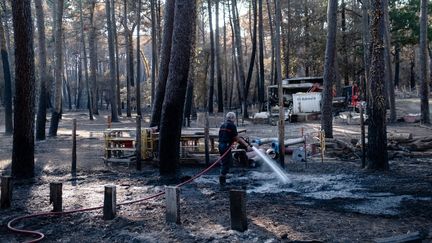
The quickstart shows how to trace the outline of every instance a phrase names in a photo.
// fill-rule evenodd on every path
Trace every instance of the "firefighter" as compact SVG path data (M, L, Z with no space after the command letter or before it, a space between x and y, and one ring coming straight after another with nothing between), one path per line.
M245 146L249 152L252 150L251 145L246 142L245 140L238 136L237 128L234 122L236 120L236 116L234 112L228 112L225 118L225 122L220 126L219 133L219 143L218 147L220 155L224 157L221 158L221 170L219 180L221 188L225 187L226 181L226 176L229 170L232 165L232 157L229 151L225 154L226 151L231 149L231 145L235 142L237 142Z

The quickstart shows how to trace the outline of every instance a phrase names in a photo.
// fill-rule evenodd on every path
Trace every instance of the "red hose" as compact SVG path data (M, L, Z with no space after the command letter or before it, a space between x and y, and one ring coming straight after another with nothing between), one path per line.
M39 237L26 243L32 243L41 241L45 236L43 233L37 231L25 230L16 228L12 226L15 223L24 219L39 217L47 216L62 215L81 212L97 210L103 208L103 206L96 207L86 208L68 211L58 212L49 212L37 213L24 216L21 216L14 218L8 222L7 226L9 230L16 233L34 236ZM176 187L180 187L191 182L209 171L219 163L221 159L225 157L231 149L229 149L222 154L220 158L208 167L196 175L186 181L176 185ZM143 198L131 201L127 201L116 205L126 205L144 201L152 199L161 196L165 194L165 192L159 192L159 193Z

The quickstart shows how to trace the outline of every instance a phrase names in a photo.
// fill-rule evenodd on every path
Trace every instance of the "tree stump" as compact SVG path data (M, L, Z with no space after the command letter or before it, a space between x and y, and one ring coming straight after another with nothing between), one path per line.
M246 204L246 192L243 190L230 190L230 205L231 225L231 229L236 230L242 232L246 231L248 227L247 225Z
M181 223L180 218L180 191L178 187L167 186L165 189L166 211L166 222L179 224Z
M114 185L108 185L106 186L105 187L104 198L103 215L103 219L106 220L111 220L115 218L116 214L116 186Z
M53 182L55 183L50 183L50 205L52 202L53 206L53 212L62 212L62 183L60 182Z

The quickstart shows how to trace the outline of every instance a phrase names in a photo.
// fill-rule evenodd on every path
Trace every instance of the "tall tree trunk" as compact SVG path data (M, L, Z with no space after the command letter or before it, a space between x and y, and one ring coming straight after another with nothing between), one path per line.
M150 125L152 127L160 125L161 113L162 107L164 100L167 81L169 70L169 66L172 48L171 47L173 38L174 18L174 14L175 4L176 0L168 1L165 3L164 20L163 36L162 40L159 71L158 76L158 80L156 88L155 96L152 109L152 113Z
M368 158L366 167L370 169L387 170L389 167L388 163L387 146L386 119L385 86L384 80L385 78L384 47L383 38L385 29L383 28L384 18L383 0L373 0L372 3L371 21L372 53L370 76L371 97L368 106L369 112L368 139L367 154Z
M400 63L401 61L400 56L400 52L401 50L399 41L396 41L395 46L395 55L394 53L395 59L395 66L394 79L394 83L395 87L399 87L400 75Z
M276 84L275 71L274 73L275 67L275 44L273 26L272 14L271 6L269 0L266 0L267 9L269 22L270 35L271 39L271 66L270 83L272 84Z
M217 0L216 3L216 14L215 19L216 17L215 43L215 51L216 71L216 76L218 91L218 112L223 112L224 109L223 104L223 98L222 77L221 62L220 51L220 47L219 20L219 0Z
M225 3L222 3L223 9L223 17L224 21L223 30L223 52L224 60L223 64L224 72L224 107L227 107L228 105L228 74L229 76L228 69L228 65L227 46L227 37L226 18L226 10Z
M288 14L287 19L288 17L288 23L285 25L282 21L281 25L282 37L283 59L283 66L282 70L283 74L283 78L288 79L289 77L290 49L290 30L291 18L290 20L291 14L291 0L287 0L287 4L288 4L287 8Z
M334 82L335 76L335 69L336 47L337 16L337 0L329 0L328 4L327 15L327 20L328 26L326 46L325 56L324 71L324 82L321 114L321 129L323 129L327 138L333 138L333 131L332 122L333 118L332 109L332 86Z
M345 0L342 0L341 7L341 20L342 40L342 45L343 65L343 75L344 85L347 86L349 85L349 72L348 68L349 66L348 61L348 57L347 36L346 15L346 5ZM341 87L340 82L336 83L338 94L339 92Z
M182 121L184 106L178 104L184 104L188 78L189 66L190 66L192 43L194 31L196 12L196 0L175 0L175 14L174 27L172 37L175 40L172 44L172 49L169 67L169 72L160 125L159 145L160 167L160 175L177 176L177 167L179 160L179 152Z
M155 88L157 72L158 59L157 40L157 32L156 34L157 28L157 18L156 14L157 8L155 0L150 0L151 8L151 26L152 46L152 61L151 82L151 95L152 103L154 103L155 97ZM165 29L164 32L165 34ZM161 71L160 69L159 72Z
M209 66L210 70L209 75L209 86L208 99L207 110L211 115L213 112L213 104L214 88L215 58L214 40L213 27L212 17L211 2L210 0L207 0L208 13L209 17L210 40L210 59Z
M141 86L140 82L141 76L141 72L140 43L140 35L141 15L141 4L142 6L141 0L138 0L137 19L137 44L136 53L137 65L136 86L136 99L137 111L137 115L141 116L142 115L141 110Z
M367 82L369 79L370 69L370 45L369 18L370 0L367 0L362 2L362 32L363 52L364 77L364 78ZM369 102L370 92L370 83L368 82L366 84L367 89L366 87L365 97L368 102Z
M389 107L390 109L390 123L396 122L397 117L396 113L395 100L395 91L392 74L391 53L390 48L391 50L391 45L390 27L389 12L388 7L389 9L388 2L390 0L383 0L384 16L384 20L383 24L384 30L384 37L383 35L385 49L384 47L385 71L385 81Z
M62 103L63 64L63 50L62 45L63 31L62 24L63 10L64 0L57 0L55 7L55 44L54 42L55 48L55 106L52 112L51 119L49 134L51 136L57 136L57 131L61 115Z
M262 111L264 104L265 97L264 84L264 78L265 73L264 66L264 48L265 44L264 39L263 16L263 4L262 0L258 0L258 17L259 47L259 72L258 93L258 98L260 105L260 111ZM288 0L289 2L292 0Z
M83 56L84 72L85 84L87 92L88 99L89 119L91 120L95 119L93 117L93 99L91 93L89 82L88 66L87 55L86 45L85 41L84 26L83 19L82 4L82 0L79 0L80 16L81 37L82 45L83 51L82 49ZM81 76L81 70L79 73L80 73ZM81 63L80 66L81 68Z
M427 15L428 4L427 0L421 0L420 5L420 42L419 46L420 50L419 59L420 71L419 75L420 83L420 90L421 112L421 122L425 124L430 124L429 98L429 78L427 74L428 70L427 61L427 44L428 38L427 40L428 13Z
M115 47L115 56L116 76L116 88L117 108L117 112L120 117L122 114L121 97L120 88L121 90L120 80L119 59L119 53L118 38L116 21L115 14L115 9L116 11L115 4L115 0L111 0L111 4L112 8L111 15L113 31Z
M98 106L98 99L97 76L97 68L98 62L96 42L96 27L94 21L94 15L96 0L91 0L90 3L90 17L89 19L90 29L88 41L89 42L90 68L90 78L91 90L90 95L93 113L96 115L99 115Z
M6 41L4 33L3 23L4 22L0 21L0 41L1 55L3 67L3 71L5 84L4 98L5 110L5 134L12 134L13 130L13 126L12 121L13 117L12 104L12 85L10 68L9 61L9 57L8 52L6 46Z
M237 14L237 0L232 0L232 6L233 21L235 37L236 54L237 58L238 68L239 77L240 95L240 100L242 107L243 114L243 118L248 118L247 109L247 101L245 98L246 96L245 92L246 88L246 83L245 85L246 80L244 71L243 66L243 55L240 30L239 17Z
M244 99L247 100L251 81L253 72L253 68L255 64L256 51L257 41L257 4L256 0L252 0L253 22L253 33L251 39L252 37L252 51L251 56L246 83L244 93ZM247 109L247 105L246 105L243 112L245 118L249 117Z
M310 11L309 7L308 0L304 0L304 16L305 14L304 21L304 32L305 54L305 77L310 76L310 67L311 63L310 56L311 51L310 50L310 24L310 16L309 11Z
M111 16L110 0L105 0L106 16L107 21L108 41L109 52L110 80L110 90L109 94L111 107L111 121L114 122L118 122L117 104L116 91L116 76L115 61L114 38L112 25Z
M282 15L281 17L280 0L275 0L275 54L276 73L278 85L279 110L278 133L278 140L279 144L284 144L285 124L285 113L283 97L282 83L281 50L280 38ZM282 167L285 167L285 162L284 158L285 150L284 146L279 146L279 162Z
M31 13L31 0L22 0L20 1L12 1L12 7L13 23L14 29L20 31L14 31L15 55L15 82L16 86L14 104L15 112L20 115L14 116L14 127L20 129L14 129L13 134L12 169L12 176L19 179L30 178L34 176L34 119L35 113L34 109L35 89L35 72L34 57L33 34L33 25Z
M127 117L131 117L131 101L130 92L131 85L133 82L133 57L131 53L132 52L131 47L132 49L132 40L130 31L127 26L127 0L124 0L123 3L124 7L123 12L123 18L124 36L125 42L126 64L126 90L127 88L126 109Z

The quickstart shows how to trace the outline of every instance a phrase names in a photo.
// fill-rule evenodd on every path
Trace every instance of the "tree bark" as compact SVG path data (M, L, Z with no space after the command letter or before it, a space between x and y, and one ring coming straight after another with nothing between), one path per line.
M6 46L6 41L4 33L3 23L4 22L0 21L0 41L1 55L3 67L4 80L5 84L4 98L5 112L5 134L12 134L13 130L13 126L12 119L13 121L12 100L12 84L8 52Z
M151 95L153 103L155 98L155 90L156 76L158 76L157 70L158 60L157 39L157 32L156 34L157 28L157 19L156 15L157 7L155 1L157 0L150 0L151 8L151 26L152 46L152 58L151 85ZM164 32L165 34L165 29Z
M256 0L252 0L253 22L253 33L251 39L252 37L252 50L248 73L246 80L246 83L244 93L244 99L247 100L251 81L253 72L253 68L255 64L256 51L257 41L257 4ZM246 105L243 111L244 117L245 118L249 117L247 109L247 105Z
M55 7L55 40L54 44L55 60L55 98L54 100L55 106L52 112L51 119L49 134L51 136L57 136L57 131L61 115L62 107L62 101L63 67L63 50L62 46L63 30L62 24L63 10L64 0L57 0Z
M237 65L239 76L240 96L240 100L242 107L243 114L243 118L248 118L247 109L247 100L245 99L246 95L245 93L246 87L246 80L244 71L243 66L243 53L241 39L240 26L239 21L239 17L237 14L237 0L232 0L232 6L233 21L235 37L235 43L237 60L238 66Z
M280 5L280 0L275 0L275 45L276 73L278 85L279 111L278 134L278 140L279 144L284 144L285 128L285 113L283 97L282 83L281 50L280 41L281 23L282 19ZM285 167L285 162L284 158L285 150L284 146L279 146L279 162L282 167Z
M367 0L362 2L362 32L363 52L364 77L364 79L368 81L369 79L370 67L370 45L369 18L370 0ZM369 104L370 91L370 85L367 81L366 86L365 94L365 98Z
M387 140L386 127L386 115L385 88L384 77L385 79L384 46L383 40L384 32L383 24L384 22L384 17L383 0L373 0L372 3L371 25L372 49L372 54L370 76L369 80L370 84L371 92L370 102L368 104L369 113L368 139L367 154L368 158L366 167L369 169L388 170Z
M424 124L430 124L429 98L429 78L427 74L428 70L427 61L427 39L428 13L427 15L428 4L427 0L421 0L420 5L420 42L419 46L420 50L419 59L420 71L419 75L420 81L420 90L421 112L421 122Z
M107 23L108 39L109 57L109 61L110 71L109 69L110 77L110 92L111 116L111 121L114 122L119 122L117 110L116 86L116 78L115 59L114 38L111 17L111 13L110 0L105 0L106 15ZM137 89L139 88L137 85Z
M168 176L177 176L177 167L179 160L179 150L183 112L184 106L178 104L184 104L187 84L192 45L192 37L195 24L196 10L196 0L176 0L175 5L175 18L172 39L173 37L172 49L169 66L169 72L160 125L159 145L160 167L160 174Z
M384 18L384 23L383 21L384 29L384 38L383 36L385 46L384 50L385 70L386 70L385 75L386 90L390 112L390 118L389 116L390 123L396 122L397 117L395 103L395 91L392 74L391 55L391 50L390 52L391 46L390 26L389 13L388 9L389 7L388 0L383 0Z
M142 3L141 0L138 0L137 19L137 41L136 56L137 64L136 85L136 97L137 115L140 116L142 115L141 110L141 86L140 82L141 76L141 66L140 59L141 61L140 54L140 35L141 15L141 7ZM155 56L155 53L151 54ZM152 41L153 42L154 38Z
M133 82L133 60L132 41L131 32L132 32L127 26L127 0L124 0L123 3L124 7L123 18L124 36L125 42L126 64L126 79L127 85L126 83L127 92L126 109L127 117L131 117L131 99L130 95L131 91L130 92L131 85Z
M93 114L98 115L99 115L98 106L98 101L97 96L98 98L97 77L97 68L98 62L96 42L96 27L94 23L94 12L95 8L96 0L90 0L90 19L89 17L90 23L90 29L88 41L89 42L90 68L90 77L91 89L90 98L92 99L91 104L92 104Z
M150 126L152 127L161 125L160 124L162 106L164 101L166 85L169 71L169 63L170 63L172 39L174 24L174 16L175 2L176 0L167 1L165 5L164 18L164 22L163 35L161 49L158 78L152 110L152 114Z
M326 138L333 138L333 131L332 122L333 118L332 109L332 86L334 82L335 76L335 70L336 46L337 17L337 0L329 0L328 4L327 15L327 20L328 26L326 47L324 69L324 88L322 93L323 97L322 99L321 120L321 129L323 129L325 133Z
M15 55L15 82L16 86L14 104L15 112L20 115L14 117L14 126L20 129L15 129L13 133L12 168L12 176L19 179L30 178L34 176L34 123L35 75L33 35L33 25L31 13L31 0L22 0L20 1L12 1L12 7L13 23L14 29L19 31L14 31Z
M87 53L85 40L84 27L83 17L82 4L82 0L79 0L80 16L81 37L83 51L82 49L83 56L82 60L83 58L84 70L85 76L84 76L88 99L89 119L94 121L93 114L93 99L91 93L89 82L88 68ZM79 73L81 74L81 70ZM81 63L80 66L81 68Z
M265 44L264 39L263 15L263 4L262 0L258 0L258 17L259 47L259 72L258 93L258 98L260 105L260 111L262 111L264 104L265 99L264 82L264 77L265 73L264 66L264 48ZM292 0L288 0L289 2Z
M212 17L211 2L210 0L207 0L207 4L209 19L210 40L210 59L209 66L210 70L209 75L209 84L208 89L209 87L208 97L207 101L208 101L207 107L207 111L211 114L213 113L213 104L214 88L214 84L215 64L215 60L214 37Z
M401 63L400 54L401 49L400 47L400 43L397 41L396 40L395 47L395 52L394 57L395 55L395 66L394 79L394 83L395 87L399 87L400 75L400 61Z
M273 84L277 84L276 81L274 69L275 69L275 44L273 27L273 23L272 16L271 11L272 13L271 6L269 0L266 0L267 9L269 22L270 35L271 39L271 64L270 83Z
M116 11L115 4L115 0L111 0L111 4L112 8L111 15L113 31L115 47L115 56L116 76L116 88L117 108L117 112L120 117L122 114L121 95L120 91L121 87L120 82L119 58L119 53L118 38L116 21L115 14L115 9Z
M216 71L216 75L218 95L218 112L223 112L224 109L223 104L223 98L222 77L221 62L220 51L220 44L219 23L219 0L216 0L216 22L215 29L216 27L215 34L215 51Z

